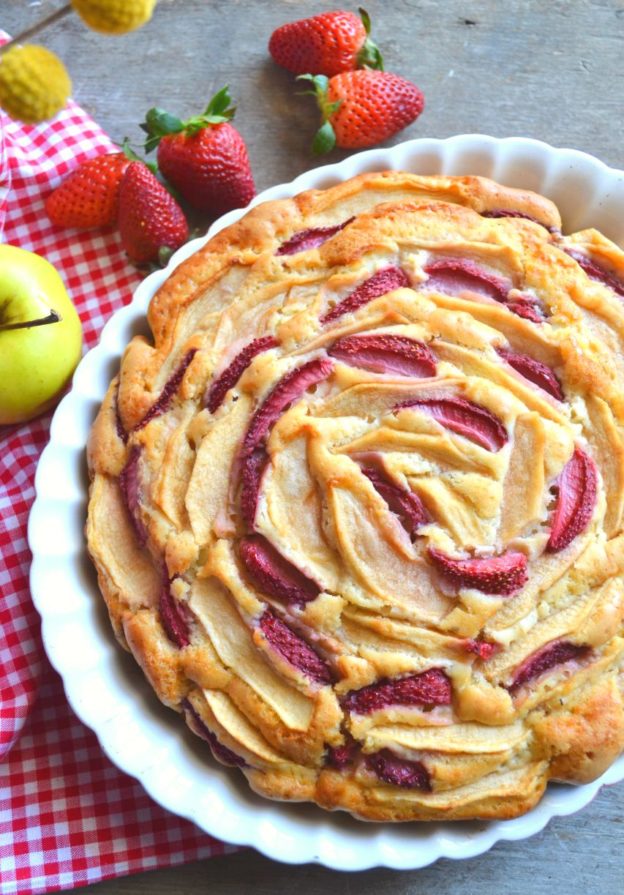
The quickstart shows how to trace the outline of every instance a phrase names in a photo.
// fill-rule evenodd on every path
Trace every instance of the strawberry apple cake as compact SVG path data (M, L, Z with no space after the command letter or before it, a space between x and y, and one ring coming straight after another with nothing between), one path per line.
M594 779L624 748L624 253L593 229L564 237L557 208L543 197L472 177L425 177L389 172L364 175L333 187L258 206L177 268L151 302L148 319L154 339L132 338L95 422L89 444L91 483L87 536L116 636L135 656L161 701L180 712L221 762L240 768L255 791L274 799L307 800L370 820L510 818L535 806L549 779L578 783Z

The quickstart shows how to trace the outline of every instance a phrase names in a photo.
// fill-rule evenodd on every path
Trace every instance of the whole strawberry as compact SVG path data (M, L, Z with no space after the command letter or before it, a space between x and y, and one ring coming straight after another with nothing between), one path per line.
M391 73L369 70L359 70L341 73L329 79L323 75L300 75L300 79L310 80L314 86L314 91L308 91L316 96L322 115L322 124L313 141L312 149L315 154L326 153L336 146L348 149L357 149L374 145L391 137L416 119L424 108L424 97L419 88L408 80Z
M189 204L212 217L216 217L235 208L245 207L255 194L255 188L246 147L242 137L229 122L234 116L235 108L230 106L231 100L226 86L213 97L203 114L185 121L156 108L151 109L141 127L149 135L144 146L148 153L157 146L157 162L162 174Z
M52 223L59 227L85 229L111 226L116 222L119 202L119 187L123 174L131 162L123 152L100 155L81 164L47 197L45 204L46 211Z
M339 73L363 67L383 70L383 59L378 48L370 38L370 19L366 11L360 8L360 19L353 13L341 10L324 13L283 25L274 31L269 42L269 51L275 62L295 74L323 74L330 77Z
M130 259L138 264L158 261L163 249L175 250L188 239L188 227L183 211L175 200L143 162L130 162L121 180L119 196L118 224L123 245Z

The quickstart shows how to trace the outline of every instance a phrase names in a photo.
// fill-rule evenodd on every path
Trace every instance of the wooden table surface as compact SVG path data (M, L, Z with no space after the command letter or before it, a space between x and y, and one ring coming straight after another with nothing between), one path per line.
M386 3L368 0L375 38L385 51L386 67L417 82L426 95L426 108L421 118L394 140L478 132L499 136L524 135L587 151L613 166L624 167L622 120L624 89L624 0L510 0L506 2L413 0ZM74 83L74 96L116 140L141 140L138 125L147 109L157 104L183 117L198 112L215 90L228 83L238 106L236 124L247 141L258 190L289 180L318 163L307 151L316 120L312 99L296 96L291 77L272 63L266 51L267 38L279 23L336 7L320 0L271 0L160 0L151 23L136 33L119 39L89 32L72 16L46 33L45 43L67 63ZM348 876L311 865L295 868L274 863L250 851L171 870L159 871L92 886L94 895L183 895L208 890L215 895L263 895L297 888L299 895L358 892L362 895L402 895L419 892L491 895L567 895L570 891L611 895L624 892L624 784L605 789L580 815L552 821L544 832L524 842L498 844L486 855L466 861L441 861L425 870L400 873L380 869ZM13 34L62 3L58 1L1 0L0 26ZM329 160L339 160L345 153L334 152Z

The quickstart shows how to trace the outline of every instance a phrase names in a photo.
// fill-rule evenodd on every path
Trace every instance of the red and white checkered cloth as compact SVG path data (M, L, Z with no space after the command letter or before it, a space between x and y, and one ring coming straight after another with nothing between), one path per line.
M155 804L136 781L117 770L102 752L93 733L76 718L66 701L60 679L43 654L38 616L31 601L28 579L30 559L26 538L27 517L34 497L33 482L37 460L48 438L51 413L31 423L0 429L0 891L3 895L57 891L120 875L182 863L235 850L209 837L188 821L177 818ZM58 231L47 221L43 199L78 162L115 148L105 134L79 107L72 103L53 122L35 126L21 125L0 114L0 197L0 232L1 240L36 252L48 259L59 271L80 314L87 349L93 346L103 325L113 311L129 301L140 276L127 262L116 233Z

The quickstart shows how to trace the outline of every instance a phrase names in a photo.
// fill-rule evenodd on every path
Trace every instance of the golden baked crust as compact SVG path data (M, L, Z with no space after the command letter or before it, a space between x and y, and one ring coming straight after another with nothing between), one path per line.
M148 314L154 344L138 336L130 342L94 425L88 447L91 486L86 537L117 637L134 655L162 701L185 715L188 725L207 740L218 760L239 765L256 791L272 798L306 800L372 820L510 818L536 804L550 778L582 783L598 776L624 749L624 543L622 529L624 502L624 253L594 230L563 237L558 211L547 199L475 177L425 177L387 171L257 207L181 265L153 298Z

